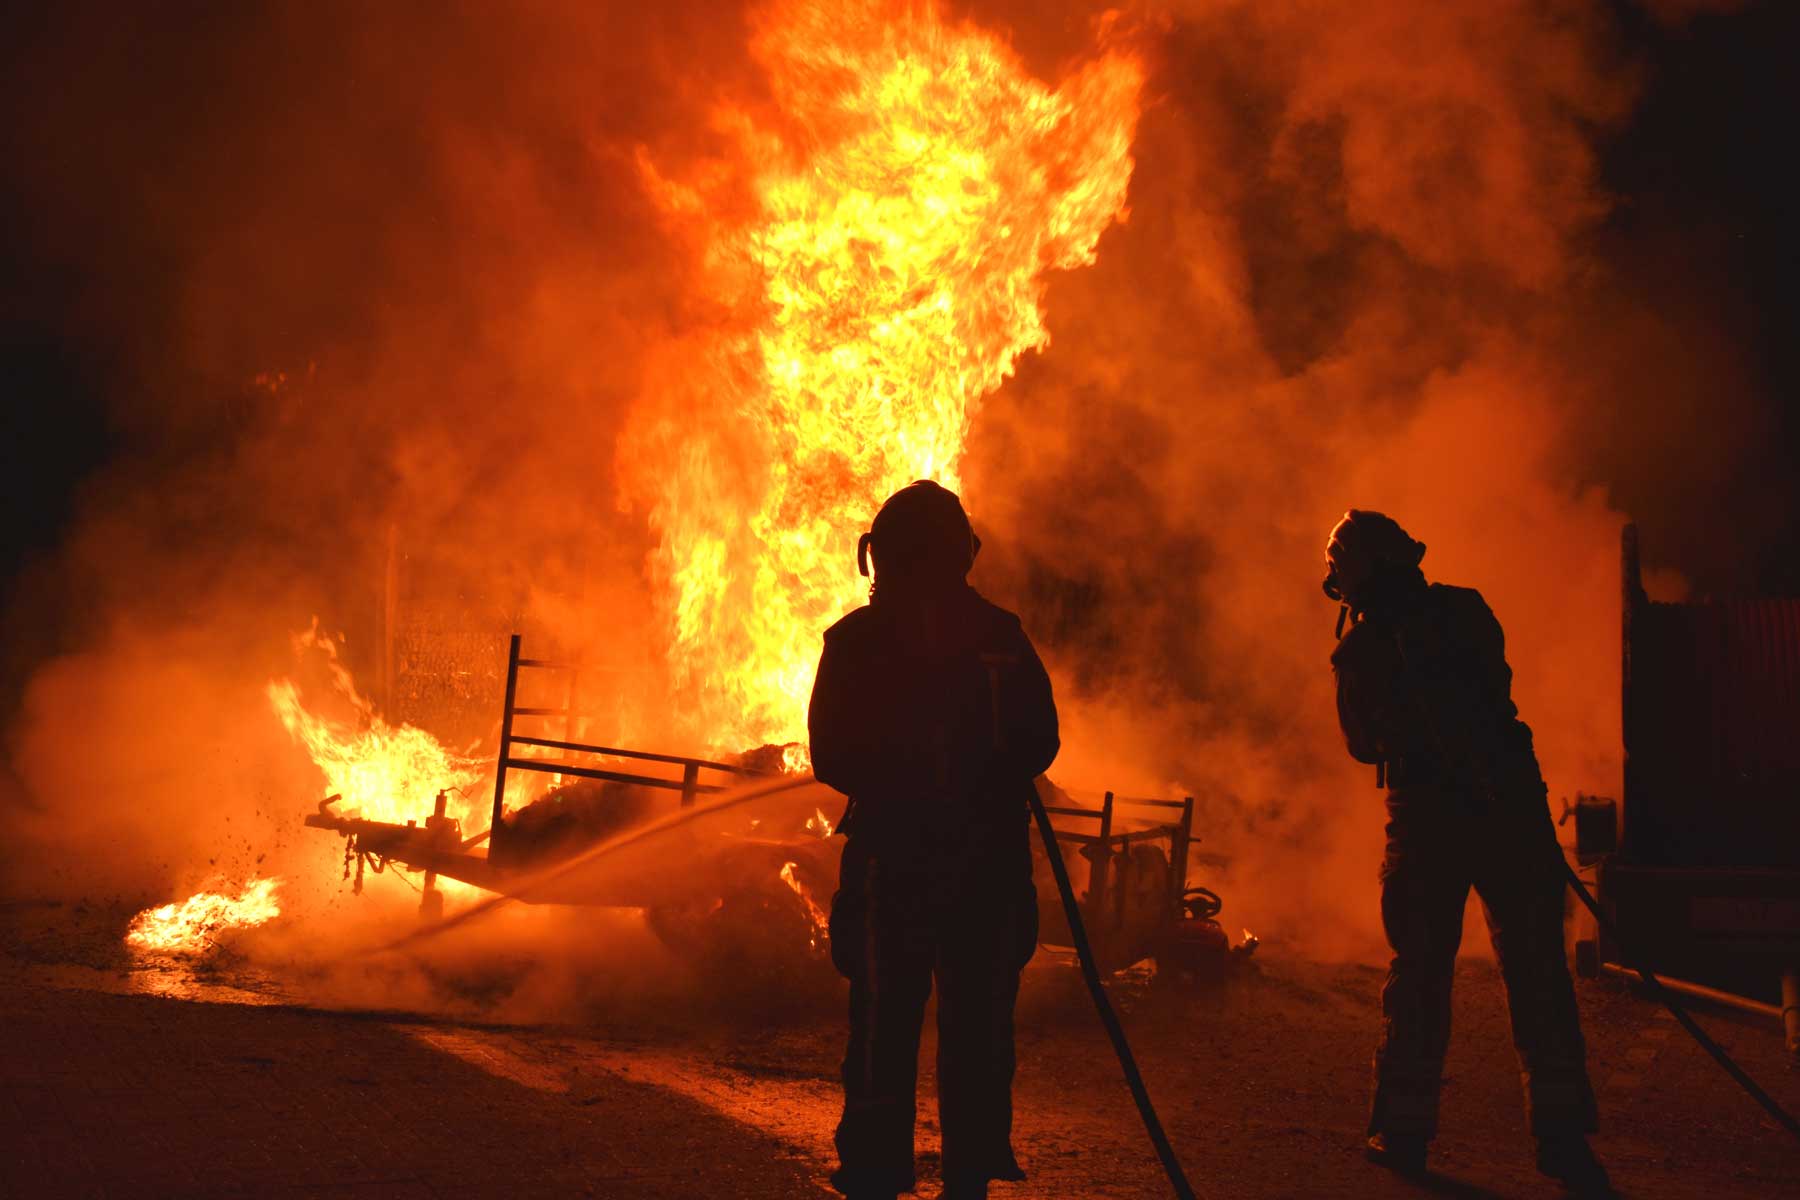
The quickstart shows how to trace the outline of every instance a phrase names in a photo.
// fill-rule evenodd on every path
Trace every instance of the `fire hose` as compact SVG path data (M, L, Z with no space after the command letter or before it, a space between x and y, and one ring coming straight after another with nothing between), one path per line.
M1195 1196L1157 1115L1123 1029L1103 987L1069 876L1048 813L1034 788L1031 795L1031 805L1064 908L1084 979L1101 1021L1110 1039L1150 1139L1176 1196L1181 1200L1194 1200Z
M1670 1012L1689 1034L1773 1119L1794 1136L1800 1137L1800 1123L1750 1077L1693 1019L1673 995L1652 972L1635 961L1627 961L1625 965L1635 972L1651 992ZM1584 906L1592 913L1600 927L1625 955L1626 949L1615 927L1565 858L1563 864L1566 880Z
M1084 979L1114 1049L1150 1139L1178 1200L1196 1200L1193 1192L1156 1113L1126 1036L1105 992L1060 848L1041 798L1032 789L1031 804L1066 913ZM383 953L403 950L477 918L586 863L694 819L811 781L811 776L790 776L723 797L716 803L682 811L602 843L569 860L556 864L518 887L513 895L491 897L448 919L420 928L379 948Z
M1033 789L1030 802L1067 917L1085 983L1116 1054L1148 1134L1178 1200L1194 1200L1194 1195L1158 1117L1124 1032L1104 990L1072 886L1048 813ZM1654 974L1634 961L1626 962L1697 1043L1785 1130L1800 1138L1800 1123L1740 1068L1694 1020ZM712 806L690 809L611 840L547 870L530 882L540 885L588 861L705 814L809 781L808 777L788 777L764 787L751 787ZM510 902L514 896L495 896L449 919L417 930L378 949L391 952L428 940ZM1566 860L1562 861L1566 881L1606 934L1625 950L1615 927Z

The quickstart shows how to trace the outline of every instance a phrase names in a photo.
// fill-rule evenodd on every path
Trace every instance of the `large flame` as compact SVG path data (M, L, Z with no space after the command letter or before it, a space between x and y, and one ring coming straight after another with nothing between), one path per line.
M267 687L269 702L291 736L305 749L325 778L325 794L340 794L339 812L358 812L367 819L395 822L421 819L432 813L437 792L446 791L446 815L465 821L472 815L479 819L478 829L486 826L485 808L476 802L474 786L492 775L490 769L480 760L454 753L425 731L409 725L390 725L357 689L351 675L338 660L334 643L320 633L316 622L311 629L295 636L296 651L321 653L336 699L354 715L351 721L334 720L311 711L302 702L299 687L290 679L272 680Z
M273 878L252 878L234 896L223 892L201 891L178 904L172 903L140 912L130 921L125 941L137 951L155 954L192 955L201 953L214 944L218 935L229 930L265 924L281 913L274 893L281 880Z
M1108 51L1053 90L1029 75L1010 48L987 31L943 22L934 7L882 1L777 0L761 17L752 50L768 74L774 110L721 109L717 122L736 147L735 160L677 179L643 156L643 176L674 231L693 240L718 312L656 372L621 454L624 495L648 503L661 543L655 570L670 594L674 667L706 738L726 748L800 740L821 629L861 600L864 586L852 568L854 540L885 495L920 477L956 488L966 429L980 400L1009 376L1020 353L1048 342L1041 309L1045 271L1090 263L1100 234L1124 209L1143 71L1136 57Z

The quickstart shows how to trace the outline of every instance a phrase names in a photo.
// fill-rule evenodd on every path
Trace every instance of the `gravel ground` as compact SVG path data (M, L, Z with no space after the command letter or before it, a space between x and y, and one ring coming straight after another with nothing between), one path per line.
M133 963L118 945L124 912L17 902L0 908L0 1094L6 1096L0 1195L226 1196L243 1194L773 1197L826 1196L843 1017L838 987L805 987L776 1006L720 988L637 997L600 988L554 1022L499 1023L495 984L448 990L441 1005L409 992L405 1008L345 1008L306 980L229 958L199 968ZM1112 988L1166 1126L1203 1197L1555 1196L1558 1189L1532 1172L1502 994L1493 964L1476 958L1458 968L1456 1028L1432 1177L1406 1183L1364 1163L1359 1156L1380 969L1288 959L1267 947L1224 985L1204 991L1158 987L1145 972L1118 980ZM1625 1197L1800 1197L1800 1152L1654 1004L1608 982L1578 982L1604 1128L1595 1143ZM1017 1143L1030 1182L995 1187L996 1197L1153 1197L1167 1194L1105 1040L1068 962L1040 954L1021 995ZM1790 1108L1800 1109L1800 1078L1769 1021L1713 1011L1702 1020L1753 1075ZM922 1076L921 1195L936 1195L936 1127L929 1033Z

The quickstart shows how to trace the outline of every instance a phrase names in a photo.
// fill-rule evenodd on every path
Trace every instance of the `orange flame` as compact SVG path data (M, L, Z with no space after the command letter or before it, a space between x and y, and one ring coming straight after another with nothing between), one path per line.
M172 903L140 912L131 921L126 936L127 944L142 953L197 955L215 943L216 935L231 929L258 926L275 918L281 911L274 894L281 881L276 878L252 878L235 897L219 892L200 892L177 904Z
M727 107L716 116L742 160L681 182L641 155L644 181L675 233L693 239L709 293L726 307L707 333L685 340L659 369L625 439L621 485L626 499L647 502L661 541L654 572L668 587L676 682L692 693L702 735L721 748L800 740L821 629L861 601L863 585L849 568L856 537L884 496L918 477L956 487L967 426L981 399L1010 375L1021 352L1048 343L1041 308L1045 272L1091 263L1100 233L1123 214L1143 69L1133 56L1107 52L1053 90L1030 76L1002 40L973 26L945 24L935 8L882 0L778 0L763 13L751 49L767 71L777 115ZM753 215L746 219L730 184L748 185Z
M457 789L468 792L490 774L485 763L451 752L427 732L410 725L390 725L357 690L349 672L339 663L334 642L320 633L316 620L311 629L294 636L296 652L317 651L324 655L334 693L351 708L356 717L354 725L320 716L303 706L297 684L287 679L270 681L266 691L272 707L293 739L305 749L326 779L326 794L341 794L340 812L359 812L368 819L401 822L431 814L438 790ZM465 821L472 814L483 817L475 831L486 826L484 807L451 790L446 802L446 815Z
M820 946L820 939L829 937L829 921L825 912L814 899L797 875L795 862L786 862L779 872L779 877L800 899L807 913L811 927L809 934L809 944L814 950Z

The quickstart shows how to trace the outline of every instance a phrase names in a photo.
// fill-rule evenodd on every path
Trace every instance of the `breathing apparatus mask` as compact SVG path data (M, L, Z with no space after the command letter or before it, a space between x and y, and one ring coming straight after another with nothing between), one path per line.
M1326 596L1341 605L1336 634L1341 638L1346 620L1358 618L1386 581L1417 573L1426 545L1411 538L1392 518L1375 511L1350 509L1331 531L1325 553L1327 572L1321 586Z

